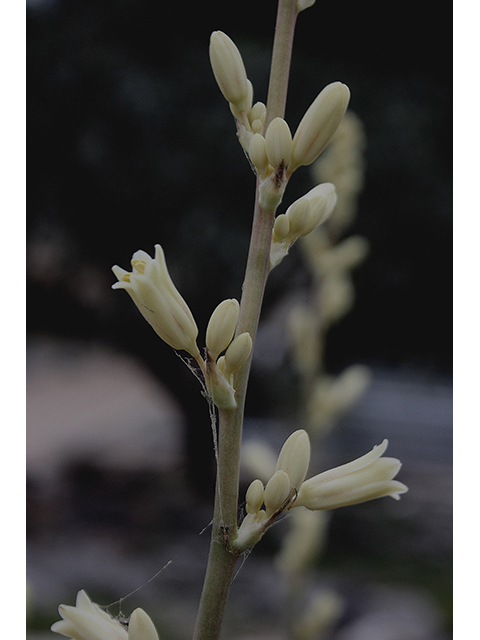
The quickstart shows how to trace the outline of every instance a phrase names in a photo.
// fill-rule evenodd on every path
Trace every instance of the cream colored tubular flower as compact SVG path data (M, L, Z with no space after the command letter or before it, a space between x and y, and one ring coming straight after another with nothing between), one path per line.
M408 489L405 485L393 479L400 469L401 464L396 458L381 458L387 447L389 441L385 440L378 446L374 447L372 451L354 461L319 474L307 480L301 485L294 507L301 506L314 510L319 509L332 509L363 502L382 497L390 496L398 500L401 493L405 493Z
M197 361L201 359L196 342L198 329L190 309L176 288L168 272L162 247L158 243L155 247L155 256L153 260L145 251L138 251L134 253L131 261L132 267L132 272L128 272L116 265L111 269L119 281L112 286L113 289L125 289L129 294L144 317L163 340L174 349L188 351Z
M209 51L211 64L214 75L218 85L226 100L230 103L237 109L239 113L250 110L251 107L252 91L248 81L243 61L240 52L232 40L224 33L220 31L216 31L211 34Z
M340 82L335 82L326 86L320 93L309 108L302 119L294 135L291 159L287 169L287 175L292 173L300 166L313 163L330 141L338 127L346 111L350 97L350 92L347 86Z
M91 602L87 594L83 590L78 592L76 602L76 606L62 605L59 606L59 614L64 619L55 623L51 627L52 631L76 640L128 640L129 636L127 630L121 625L119 621L113 618L104 611L96 604Z

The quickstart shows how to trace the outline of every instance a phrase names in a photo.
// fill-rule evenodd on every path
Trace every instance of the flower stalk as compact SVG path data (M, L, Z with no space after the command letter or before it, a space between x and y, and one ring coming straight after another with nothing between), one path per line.
M194 634L194 640L215 640L219 637L221 625L236 562L239 555L230 546L230 538L235 539L237 531L237 520L240 455L245 400L251 361L251 356L246 364L234 373L233 387L236 391L237 407L233 410L219 410L219 443L216 494L209 559ZM249 333L254 344L257 331L265 287L270 268L270 250L275 210L266 211L259 202L260 180L257 176L255 204L250 244L239 312L236 334ZM265 122L265 129L274 118L284 117L291 56L297 11L296 0L279 0Z
M240 52L230 38L221 31L215 31L210 38L210 60L216 81L236 121L238 138L257 175L253 222L241 301L226 299L212 313L206 332L206 348L202 356L197 344L198 329L191 311L170 277L162 247L156 244L154 259L141 249L132 256L130 273L116 265L113 271L118 280L112 288L126 290L141 313L160 338L174 349L187 352L198 364L210 405L218 412L217 474L210 550L193 640L218 640L238 557L255 545L280 515L297 506L311 511L328 510L385 496L397 498L408 488L394 479L401 466L399 460L383 457L387 441L358 459L305 480L310 460L310 442L307 432L299 428L287 439L265 485L259 478L252 482L246 494L246 516L238 527L240 455L245 401L253 351L267 279L270 272L288 253L289 248L300 237L308 235L331 214L337 198L334 185L330 183L318 185L291 205L284 214L275 217L291 175L299 167L313 163L333 136L347 108L350 92L340 81L328 85L307 110L293 137L284 116L295 25L298 13L313 5L316 0L279 0L267 102L253 104L253 87L247 76ZM52 626L52 630L78 640L159 640L153 622L143 610L137 608L131 615L128 630L91 601L83 591L78 593L76 608L61 604L59 612L63 619Z

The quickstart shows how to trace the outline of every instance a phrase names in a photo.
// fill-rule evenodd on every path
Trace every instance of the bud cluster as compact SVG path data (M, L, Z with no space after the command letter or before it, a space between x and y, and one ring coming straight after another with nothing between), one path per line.
M196 341L198 334L198 329L190 309L174 285L167 268L163 248L157 244L153 260L146 252L140 250L134 253L131 262L133 272L129 272L116 265L112 269L118 280L112 288L117 289L121 288L127 291L142 314L160 337L170 346L176 350L184 350L195 358L203 373L207 389L212 400L219 408L232 409L236 408L235 393L232 385L233 375L249 359L252 349L252 340L250 334L245 332L234 338L239 312L239 302L234 299L225 300L216 307L208 324L206 334L206 361L202 359Z
M207 354L206 363L205 380L208 392L214 403L221 409L236 409L235 392L233 386L233 374L245 364L251 354L253 344L250 334L245 332L233 338L238 320L239 310L239 302L234 299L228 299L219 304L213 313L207 326L206 341L206 350Z
M288 181L291 175L299 166L312 164L327 145L338 127L346 111L350 96L349 88L340 82L331 83L322 90L304 115L293 137L286 121L279 117L272 119L265 132L266 107L261 101L253 105L253 87L247 77L244 64L239 50L230 38L221 31L214 31L210 39L210 61L215 78L222 93L229 103L232 112L236 120L239 140L260 178L259 203L265 211L275 211L281 200ZM299 2L298 11L304 10L314 2Z
M293 243L300 237L307 236L330 216L335 205L336 199L335 186L330 183L325 183L315 187L302 197L293 203L287 210L285 214L281 214L276 217L273 229L270 257L270 264L271 268L275 267L287 254Z
M246 508L247 514L242 522L233 545L240 553L256 543L278 516L294 504L298 491L306 475L310 459L310 443L308 435L305 430L296 430L286 441L281 450L276 463L275 471L264 487L263 483L258 478L252 482L246 492Z
M247 152L249 143L254 134L262 132L264 128L266 112L266 105L260 102L253 104L253 87L247 76L242 57L234 42L224 33L220 31L216 31L211 34L209 52L212 69L217 83L224 97L229 103L231 111L237 122L239 140Z
M349 463L319 474L305 481L310 459L310 443L307 431L297 429L284 443L277 460L275 471L265 486L259 479L254 480L246 491L246 515L239 528L231 548L239 554L258 542L268 527L283 513L291 508L303 506L310 510L328 510L387 496L399 499L399 495L407 491L407 487L394 479L402 465L397 459L381 457L387 448L387 440L365 455Z

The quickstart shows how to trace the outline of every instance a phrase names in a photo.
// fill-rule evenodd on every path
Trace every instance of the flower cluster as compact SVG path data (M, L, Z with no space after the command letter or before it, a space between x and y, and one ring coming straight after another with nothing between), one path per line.
M184 350L195 358L201 369L209 395L219 408L232 409L236 407L235 392L232 385L234 372L244 365L250 356L252 349L252 340L249 333L244 332L234 338L239 312L239 303L233 299L226 300L219 304L211 316L206 333L206 360L202 359L197 343L198 329L189 307L176 288L169 274L162 247L156 244L154 259L142 250L134 253L131 262L133 272L129 272L116 265L111 269L118 279L112 288L126 290L142 314L156 332L168 345L177 350Z
M310 459L310 444L307 432L303 430L296 430L284 443L277 460L275 471L265 487L259 479L252 481L246 493L246 515L239 528L237 536L232 545L234 549L240 553L257 543L266 530L280 514L294 507L305 507L311 510L328 510L359 503L386 496L398 499L400 495L408 490L404 484L394 479L402 465L397 459L382 457L388 445L387 439L363 456L351 462L324 472L305 481Z
M64 605L59 605L59 613L63 620L54 623L51 628L52 631L75 640L160 640L151 618L140 608L135 609L129 618L127 626L112 617L91 600L84 590L78 592L76 600L76 606Z
M275 212L282 199L288 181L293 172L301 166L312 164L326 147L337 129L346 111L350 96L349 88L340 82L331 83L322 90L304 115L293 136L289 126L283 118L277 116L266 127L266 106L260 102L253 104L253 87L247 76L240 52L231 39L224 32L216 31L210 37L210 59L215 78L222 93L229 103L236 121L239 140L259 177L259 205L264 211ZM284 213L276 218L272 240L271 267L275 266L288 252L289 248L298 237L307 235L327 218L332 211L336 201L335 188L331 183L320 185L298 200Z
M322 90L305 114L298 127L293 138L288 125L282 118L274 118L264 133L266 109L265 104L258 102L253 105L253 87L247 76L241 54L232 40L223 32L217 31L212 33L210 41L210 59L215 78L222 93L228 102L237 123L240 142L249 155L261 178L268 176L282 165L289 177L299 166L311 164L320 154L331 139L342 119L348 105L350 94L348 87L340 82L331 83Z

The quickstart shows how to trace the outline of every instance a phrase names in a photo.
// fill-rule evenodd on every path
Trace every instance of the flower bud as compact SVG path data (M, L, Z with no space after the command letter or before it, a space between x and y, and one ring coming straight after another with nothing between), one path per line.
M128 640L159 640L159 637L152 621L143 609L137 608L132 613L129 619L128 632Z
M335 82L326 86L320 93L306 112L297 129L293 139L291 162L288 166L288 174L293 173L299 166L311 164L320 154L333 136L344 115L348 105L350 94L348 87L340 82Z
M276 117L269 125L265 135L266 147L266 151L269 162L275 170L280 166L286 167L290 161L292 150L292 138L290 130L286 121L281 118Z
M273 231L273 242L280 242L284 240L290 232L290 220L286 214L281 214L276 217L274 224Z
M279 454L276 466L276 471L282 470L287 473L290 479L291 488L295 488L298 491L304 480L308 469L310 458L310 443L308 433L304 430L300 429L291 434L284 444Z
M250 159L258 173L261 177L265 177L269 168L269 164L266 152L266 145L264 137L259 133L255 133L251 139L250 142L248 151Z
M224 33L220 31L216 31L211 34L209 51L210 55L210 61L215 78L220 89L226 100L232 104L240 112L244 111L250 108L253 91L251 86L248 81L243 61L240 53L238 49L231 39Z
M304 196L296 201L287 209L286 216L289 218L290 230L289 238L292 242L300 236L304 234L304 230L309 222L310 216L310 207L309 202Z
M262 481L256 478L249 486L246 493L246 508L247 514L254 514L258 512L262 505L264 500L264 487Z
M128 272L116 265L111 269L119 281L112 286L113 289L125 289L129 294L139 310L160 337L174 349L186 351L196 358L201 358L196 342L198 331L195 321L188 306L176 288L168 272L162 247L158 243L155 247L155 256L153 260L145 251L137 251L131 259L132 273Z
M309 204L309 216L308 223L305 225L301 234L303 236L307 235L328 218L331 214L336 203L337 198L334 185L330 183L322 183L311 190L303 197Z
M252 350L253 345L251 337L249 333L245 332L235 338L228 348L225 354L225 365L224 370L226 375L240 368L249 358Z
M316 0L297 0L297 9L298 13L314 5Z
M256 102L250 110L248 114L249 120L252 124L254 120L260 120L264 125L266 114L266 105L261 102Z
M262 133L264 127L264 123L259 119L254 119L251 124L251 128L253 133Z
M265 487L264 500L267 516L271 516L276 511L281 508L289 496L291 489L290 479L286 472L282 470L278 470L270 479Z
M237 322L239 313L239 304L237 300L233 299L227 299L218 305L214 311L207 326L206 337L206 345L210 356L215 362L218 357L228 346L232 340Z

